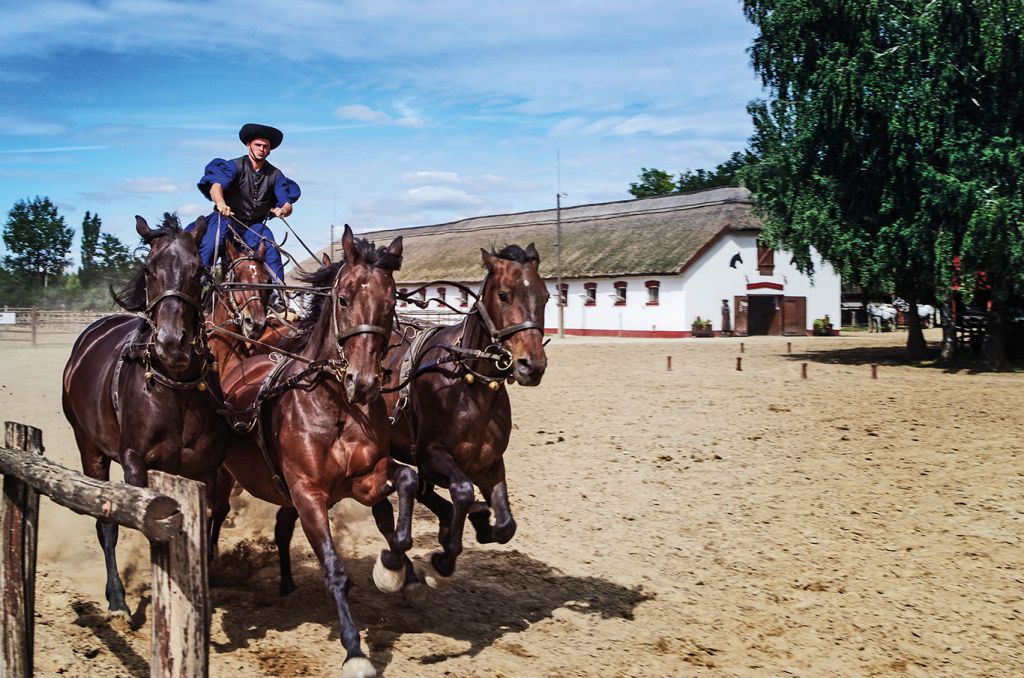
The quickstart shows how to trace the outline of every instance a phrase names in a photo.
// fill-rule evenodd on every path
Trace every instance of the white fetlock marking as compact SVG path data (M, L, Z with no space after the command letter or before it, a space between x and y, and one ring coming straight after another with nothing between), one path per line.
M342 678L372 678L376 676L376 672L371 663L366 657L353 657L344 663L341 674Z
M421 578L431 589L440 590L447 588L451 581L452 577L447 577L441 574L437 571L429 560L426 561L424 570L421 573Z
M380 554L378 554L372 573L373 581L379 590L386 593L392 593L400 591L403 587L405 580L405 569L404 567L396 571L389 570L383 563Z

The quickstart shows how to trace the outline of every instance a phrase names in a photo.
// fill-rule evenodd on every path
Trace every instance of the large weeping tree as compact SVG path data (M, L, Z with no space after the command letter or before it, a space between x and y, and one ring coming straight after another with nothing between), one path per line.
M756 193L766 235L795 253L798 264L809 270L814 248L848 280L870 291L891 290L910 303L945 297L951 284L953 256L959 256L964 265L1000 278L992 293L1005 301L1020 285L1021 211L1013 212L1013 200L1020 201L1021 164L1012 165L1022 148L1020 90L1012 81L1021 71L1022 0L874 0L744 0L744 12L761 31L751 50L753 65L772 97L749 105L756 130L750 145L760 161L744 170L745 183ZM908 356L921 358L925 345L916 313L910 312ZM999 305L995 303L990 335L1000 338ZM994 368L1006 363L1001 356L989 360ZM1002 345L993 340L990 349L1000 354Z

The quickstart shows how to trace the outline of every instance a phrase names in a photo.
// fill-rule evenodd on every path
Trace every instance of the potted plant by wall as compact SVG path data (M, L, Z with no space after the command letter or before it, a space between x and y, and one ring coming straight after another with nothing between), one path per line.
M827 314L822 318L818 318L813 321L813 334L816 336L832 336L833 332L833 327L828 315Z
M702 319L699 315L692 324L692 336L697 337L712 337L713 335L711 320L706 319Z

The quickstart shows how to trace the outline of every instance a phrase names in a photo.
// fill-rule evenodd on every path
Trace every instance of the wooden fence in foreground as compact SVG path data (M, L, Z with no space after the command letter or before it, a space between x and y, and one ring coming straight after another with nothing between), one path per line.
M0 571L0 678L27 678L33 675L34 603L39 494L46 494L51 500L78 513L108 520L140 531L150 540L152 569L151 676L182 678L208 676L208 645L210 629L210 609L207 582L207 532L205 495L201 483L151 470L148 476L149 488L138 488L120 483L98 481L43 458L41 430L13 422L5 422L5 446L0 449L0 472L4 473Z

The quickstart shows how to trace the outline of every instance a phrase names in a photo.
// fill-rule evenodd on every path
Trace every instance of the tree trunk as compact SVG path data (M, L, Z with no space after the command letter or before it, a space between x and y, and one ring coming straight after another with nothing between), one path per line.
M917 298L916 294L911 294L906 299L908 307L906 320L908 332L907 343L907 356L909 360L918 361L925 359L927 356L927 346L923 335L923 331L921 322L917 307Z
M992 371L1007 371L1009 367L1005 343L1005 325L1004 320L1008 306L1004 295L996 293L993 296L992 305L987 315L986 331L981 350L981 363L983 368Z
M951 296L947 295L940 308L940 314L943 333L942 340L939 363L943 365L952 365L956 358L956 329Z

